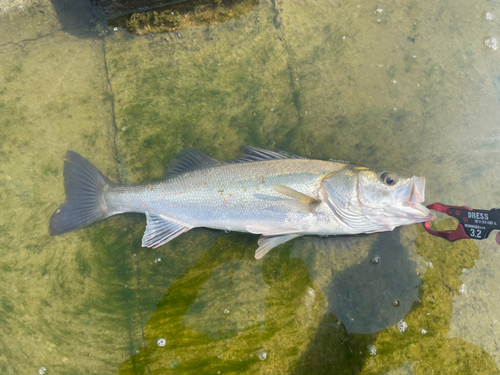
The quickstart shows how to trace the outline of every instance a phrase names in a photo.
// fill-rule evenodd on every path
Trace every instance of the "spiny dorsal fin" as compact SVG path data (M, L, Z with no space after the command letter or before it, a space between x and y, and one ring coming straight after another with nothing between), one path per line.
M195 149L191 148L181 151L170 163L165 172L165 178L169 178L184 173L208 167L223 164L227 164L270 160L281 159L304 159L303 157L295 155L279 150L269 150L261 148L243 145L242 147L246 150L246 154L239 158L222 163Z
M249 162L270 160L281 159L304 159L303 157L291 154L287 152L279 150L272 150L244 145L241 146L246 151L245 155L241 157L234 160L229 161L226 163L240 163Z
M308 212L310 213L313 212L317 205L321 203L321 201L299 192L289 187L282 185L276 184L272 186L273 190L279 193L289 197L295 199L295 201L282 201L280 202L288 205L293 208Z
M193 148L189 148L180 152L170 163L166 170L165 175L166 178L172 177L186 172L192 171L203 168L216 165L221 164L220 162L201 152Z

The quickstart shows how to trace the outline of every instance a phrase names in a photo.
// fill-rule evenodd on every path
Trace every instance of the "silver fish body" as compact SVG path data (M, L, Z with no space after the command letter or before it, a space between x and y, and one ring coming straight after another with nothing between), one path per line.
M85 159L76 153L68 152L65 167L65 183L67 200L51 218L51 230L55 235L74 230L102 218L122 213L135 212L146 214L148 223L143 240L143 246L158 247L194 227L202 227L262 234L255 258L260 258L277 245L302 235L340 235L377 232L391 230L397 226L433 220L434 216L421 204L424 198L425 180L419 177L396 176L389 172L377 173L364 167L338 162L305 159L282 152L248 147L248 155L231 162L219 162L196 150L183 151L173 162L168 177L162 181L136 185L121 185L111 182ZM67 182L76 179L82 180L82 170L88 183L82 187ZM91 212L80 221L75 216ZM93 198L83 207L79 207L88 197ZM79 205L73 202L79 198ZM64 223L69 218L69 226Z

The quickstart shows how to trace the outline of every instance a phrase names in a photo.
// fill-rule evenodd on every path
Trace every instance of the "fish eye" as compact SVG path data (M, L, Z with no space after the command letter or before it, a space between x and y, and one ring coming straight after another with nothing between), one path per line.
M381 174L381 179L387 186L391 186L396 183L396 178L394 174L390 172L385 172Z

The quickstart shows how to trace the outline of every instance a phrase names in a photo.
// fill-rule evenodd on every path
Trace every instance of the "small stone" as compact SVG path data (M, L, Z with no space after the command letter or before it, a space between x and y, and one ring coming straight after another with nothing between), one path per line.
M484 43L487 48L494 51L498 49L498 43L496 39L497 38L491 37L487 37L489 38L486 38Z
M402 333L408 328L408 324L402 320L400 320L397 325L398 330Z
M459 291L460 294L464 294L466 291L466 287L464 283L460 286L460 287L458 291Z
M377 350L375 346L371 344L367 346L368 351L371 356L376 356L377 354Z

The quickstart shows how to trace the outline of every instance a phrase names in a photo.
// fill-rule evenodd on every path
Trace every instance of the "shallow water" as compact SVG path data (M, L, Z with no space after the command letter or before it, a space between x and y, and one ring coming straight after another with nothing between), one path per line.
M48 234L48 219L64 198L62 167L66 149L80 152L116 181L134 183L160 179L167 164L182 148L194 147L221 161L239 156L241 144L280 149L311 158L344 160L427 177L427 201L483 208L499 207L497 189L500 142L500 52L484 45L488 37L499 39L500 1L469 1L260 1L249 14L220 23L182 28L177 32L136 36L121 28L115 31L93 16L84 1L23 2L0 1L0 134L0 373L10 374L76 374L256 374L497 374L500 363L499 339L500 259L494 239L450 243L427 234L419 224L388 233L339 238L304 238L284 244L259 261L254 260L257 236L196 229L155 250L140 247L146 220L140 215L117 216L70 234L54 238Z

